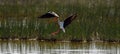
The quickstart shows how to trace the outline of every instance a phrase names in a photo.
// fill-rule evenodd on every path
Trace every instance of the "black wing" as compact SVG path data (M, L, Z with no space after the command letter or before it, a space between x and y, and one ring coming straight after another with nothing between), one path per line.
M37 17L40 18L51 18L56 16L50 13L45 13L47 14L42 14L44 15Z
M53 12L48 12L44 14L43 15L38 17L39 18L48 18L59 17L57 13Z
M70 24L77 16L77 14L74 14L70 16L64 20L64 25L63 26L64 28Z

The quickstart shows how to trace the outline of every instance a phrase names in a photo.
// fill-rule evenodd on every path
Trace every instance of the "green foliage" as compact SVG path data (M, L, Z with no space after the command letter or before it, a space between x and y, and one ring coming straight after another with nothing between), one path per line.
M56 0L24 0L26 1L18 0L13 0L9 1L5 0L7 1L2 1L0 4L0 38L25 38L29 39L33 38L48 39L54 38L60 40L75 40L73 39L82 40L90 40L94 39L99 40L119 40L120 38L120 5L119 0L111 0L113 1L103 0L100 1L96 0L76 0ZM66 18L70 15L74 13L77 13L78 15L76 19L66 28L66 33L61 32L57 35L53 37L54 36L50 36L51 32L52 32L56 31L59 27L56 26L54 22L48 23L49 19L38 19L37 17L49 11L52 11L57 12L60 16L60 20L64 20ZM50 20L52 20L51 18Z

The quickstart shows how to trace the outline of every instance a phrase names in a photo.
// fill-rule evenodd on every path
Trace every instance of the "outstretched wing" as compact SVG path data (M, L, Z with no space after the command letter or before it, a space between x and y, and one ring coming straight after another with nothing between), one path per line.
M38 17L39 18L48 18L59 17L58 14L57 14L54 12L48 12Z
M70 24L77 16L77 14L74 14L70 16L64 20L64 27L63 25L64 28Z

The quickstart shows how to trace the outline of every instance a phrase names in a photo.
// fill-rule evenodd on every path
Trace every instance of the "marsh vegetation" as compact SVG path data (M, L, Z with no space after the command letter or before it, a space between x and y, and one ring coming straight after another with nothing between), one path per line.
M76 40L80 41L80 40L84 41L89 40L87 41L94 40L112 41L120 41L120 0L24 0L26 1L20 0L0 0L0 38L3 39L35 39L33 38L42 39L48 39L65 40L72 40L72 41ZM56 31L58 27L53 22L49 23L48 21L53 19L43 20L45 19L38 19L37 17L44 13L48 12L49 11L53 11L59 14L60 15L60 19L63 20L73 13L77 13L78 15L75 21L73 21L73 23L66 28L66 33L61 32L57 35L53 37L54 36L50 36L50 33ZM67 38L64 38L65 37Z

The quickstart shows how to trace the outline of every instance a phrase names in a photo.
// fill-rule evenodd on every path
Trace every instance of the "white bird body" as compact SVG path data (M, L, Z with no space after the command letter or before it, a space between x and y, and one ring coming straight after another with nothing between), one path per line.
M62 29L62 30L65 34L64 23L65 22L60 21L58 17L57 19L58 21L59 28Z
M58 22L58 24L60 28L60 30L61 28L64 33L65 33L65 30L63 26L64 26L64 22Z

